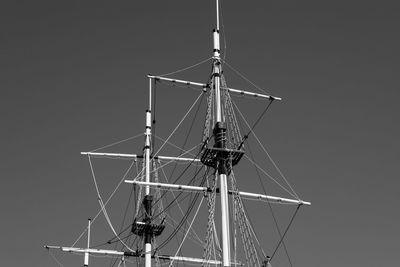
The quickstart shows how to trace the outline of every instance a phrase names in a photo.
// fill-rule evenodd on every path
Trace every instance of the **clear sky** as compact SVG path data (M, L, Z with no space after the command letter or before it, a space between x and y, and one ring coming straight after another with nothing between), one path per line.
M313 206L302 209L288 235L287 244L294 266L397 266L400 239L399 136L400 8L398 1L311 1L222 1L222 11L226 42L225 60L258 85L285 100L275 104L258 130L267 129L265 144L301 197L312 202ZM94 215L98 207L87 161L79 153L141 133L144 129L143 121L147 94L146 73L167 73L198 62L212 55L211 31L215 26L213 1L44 1L14 1L4 0L0 9L0 57L1 161L0 177L1 233L1 266L58 266L44 248L44 244L71 245L86 225L86 219ZM193 99L170 94L160 106L169 110L168 116L180 116L174 108L181 103L190 103ZM204 83L210 70L208 66L200 76L179 76ZM70 267L73 254L61 257L63 265ZM228 84L235 88L244 85L236 77ZM130 151L138 154L138 145Z

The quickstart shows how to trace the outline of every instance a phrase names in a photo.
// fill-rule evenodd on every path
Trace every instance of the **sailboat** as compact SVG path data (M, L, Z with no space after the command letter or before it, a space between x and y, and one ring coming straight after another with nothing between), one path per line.
M211 72L206 82L192 81L168 77L169 75L147 75L148 83L148 102L145 114L145 123L144 142L141 153L131 154L95 150L80 153L88 158L100 208L93 220L89 218L87 226L78 239L86 233L87 239L86 247L75 247L78 240L71 246L44 245L50 251L57 250L83 255L83 266L89 266L89 261L92 257L103 256L111 258L110 266L225 266L271 266L278 249L284 245L287 254L284 239L300 207L312 204L301 199L294 191L255 133L255 129L272 104L283 99L274 95L232 88L227 85L223 68L230 65L221 57L220 38L220 0L216 0L216 27L213 31L213 47L211 61ZM190 88L201 93L167 138L160 138L155 135L155 95L160 85ZM272 205L280 205L284 208L296 206L295 211L285 228L277 227L279 238L269 252L264 249L260 240L264 229L257 230L249 214L245 201L257 201L272 210ZM119 183L106 200L104 200L96 174L96 167L94 161L99 158L109 160L115 159L128 161L129 165ZM259 177L264 175L270 178L293 198L268 195L262 183L261 192L248 192L239 190L240 179L250 180L247 172L240 171L244 161L254 168ZM181 134L177 139L184 139L184 145L179 147L171 142L171 138L191 112L198 107L194 118L197 118L202 102L205 113L201 123L194 119L190 126L190 130L198 128L201 136L190 149L186 149L189 135ZM123 219L118 230L110 212L110 201L121 185L131 188ZM253 123L248 123L232 97L249 98L265 102L264 109ZM248 141L253 138L287 184L283 186L267 172L253 158ZM101 215L109 226L112 236L99 245L91 243L92 224ZM174 155L161 154L169 151L178 153ZM161 145L156 146L156 138L162 140ZM272 213L276 225L275 213ZM196 230L202 225L202 230ZM168 146L176 149L167 149Z

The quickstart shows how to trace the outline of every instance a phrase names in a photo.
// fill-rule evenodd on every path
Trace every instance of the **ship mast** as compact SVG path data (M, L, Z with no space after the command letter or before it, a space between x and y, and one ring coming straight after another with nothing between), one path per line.
M221 108L221 94L220 90L221 82L221 68L220 47L219 24L219 0L216 0L216 11L217 25L213 32L213 41L214 45L213 50L213 71L212 76L215 93L215 119L216 123L213 130L214 134L216 148L225 149L226 147L225 138L226 128ZM222 230L222 250L223 254L222 261L224 267L230 266L230 245L229 236L230 232L229 225L229 209L228 196L227 175L226 164L227 158L222 157L218 159L216 171L217 179L219 179L220 185L221 216Z
M149 106L146 112L146 116L145 145L144 149L145 169L145 182L151 182L150 177L150 169L151 139L151 122L152 88L152 81L153 80L149 79ZM152 237L152 233L151 228L147 228L144 234L145 251L145 267L151 267L151 257L152 243L151 245ZM148 224L151 222L152 208L152 197L150 194L150 187L145 185L145 196L143 200L143 204L145 209L146 216L145 214L144 222Z

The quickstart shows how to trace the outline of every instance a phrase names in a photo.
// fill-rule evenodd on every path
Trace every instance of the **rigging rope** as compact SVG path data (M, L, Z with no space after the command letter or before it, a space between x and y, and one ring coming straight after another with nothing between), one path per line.
M221 34L223 37L224 47L223 58L223 62L226 58L227 52L226 35L224 23L223 19L222 8L222 1L219 1L219 9L221 24Z
M136 205L136 209L134 218L136 218L139 212L141 206L142 196L143 187L141 185L139 188L138 197L136 198L137 200ZM145 167L145 161L142 161L142 171L139 173L144 173ZM142 179L140 180L144 180L144 175L142 175L141 177Z
M250 127L249 132L245 135L244 135L242 140L240 144L239 145L238 150L240 150L244 143L252 132L254 135L254 129L260 121L261 119L267 111L273 102L273 98L272 100L271 98L268 104L264 110L260 115L256 121L253 125L254 126Z
M162 201L159 201L158 209L160 212L161 216L161 220L162 222L165 217L165 215L163 211L164 210L163 207ZM160 188L156 188L155 190L155 194L154 195L156 199L161 199ZM157 170L155 173L154 171L154 179L155 183L159 183L159 179L158 172ZM154 160L153 163L153 169L157 169L157 164L160 165L160 164L159 160Z
M121 224L120 229L119 231L121 232L123 228L125 222L126 216L128 212L128 208L129 208L132 196L133 190L134 192L134 187L135 187L133 183L131 186L131 188L127 204L125 208L123 219Z
M173 183L175 183L183 177L183 176L193 163L194 161L193 159L189 164L175 180ZM196 172L194 176L189 182L189 183L193 182L193 181L197 176L200 173L201 169L197 171ZM200 150L197 155L194 157L197 158L200 153ZM165 193L160 197L162 198L166 193ZM155 205L157 202L156 200ZM166 165L165 163L164 167Z
M175 258L179 252L180 251L183 244L192 226L194 221L196 218L201 206L204 199L204 197L202 197L200 202L198 208L195 213L191 223L190 222L189 228L184 237L182 241L175 254ZM174 262L174 258L170 263L169 266L171 267L173 262Z
M265 147L259 139L257 135L256 135L254 131L253 134L258 143L273 165L278 172L289 187L290 188L297 199L300 200L300 198L288 181L285 176L272 158L268 152ZM235 103L233 101L233 103L244 121L245 121L246 125L250 128L250 127L247 121L242 114Z
M172 72L159 75L156 76L167 76L181 72L182 72L189 69L193 68L202 64L206 62L211 60L213 58L211 57L208 58L192 65Z
M246 259L248 266L260 266L260 262L257 254L258 254L254 244L251 238L251 233L254 233L254 230L252 230L251 224L246 214L244 206L240 196L239 191L236 185L233 173L231 173L231 182L234 199L235 210L238 212L235 215L238 220L239 228L241 235L245 253ZM260 244L255 234L253 235L258 244ZM265 254L263 250L263 254Z
M301 200L300 199L297 194L294 190L278 167L267 152L264 146L259 139L255 133L254 131L253 134L257 141L261 147L273 164L275 168L277 168L278 171L281 175L284 180L291 190L293 192L291 192L284 187L279 183L269 174L255 163L255 162L251 160L245 155L246 159L247 158L259 169L276 183L287 192L294 197L299 200ZM245 123L246 123L247 127L251 128L249 124L235 103L236 102L232 102L234 105L239 114Z
M202 142L205 146L206 142L208 142L210 134L210 126L212 115L212 110L213 106L214 90L210 90L209 95L207 101L207 109L205 119L204 128L203 133ZM212 86L211 87L212 89Z
M203 243L197 234L194 230L192 230L194 234L194 237L196 237L192 240L195 240L199 242L201 246L202 244L203 246ZM183 217L184 215L184 213L179 203L177 203L178 208L182 215ZM164 171L164 169L162 169L162 172L166 181L168 182L166 183L169 183L168 179ZM176 197L173 191L171 191L173 197L176 199ZM170 219L171 219L176 223L174 219L171 216Z
M176 227L170 235L157 249L159 249L165 246L176 234L180 228L185 222L190 213L193 208L195 203L197 200L199 196L199 194L196 194L193 200L190 204L185 215L182 219L178 226ZM207 176L208 172L206 172L203 177L203 179L200 185L201 186L203 185ZM201 169L195 174L195 176L188 182L192 182L194 180ZM169 209L169 207L175 202L171 202L165 209L165 210ZM174 201L175 200L182 194L182 191Z
M262 171L281 187L290 194L296 198L299 199L298 195L296 193L288 182L287 180L276 164L272 159L254 132L254 129L261 119L272 103L273 99L271 99L269 103L263 112L256 121L251 128L250 126L239 109L235 103L233 103L236 108L250 130L248 134L244 136L244 137L239 147L239 149L241 148L244 143L247 139L250 133L254 133L254 135L262 148L263 148L264 153L266 153L268 157L281 176L289 187L293 193L289 192L286 188L281 185L271 176L262 169L252 160L251 160L246 156L253 164L253 165L257 167L256 170L262 186L265 194L267 194L263 184L261 180L261 177L258 170ZM291 267L292 263L285 244L283 241L284 235L281 234L278 224L273 211L272 208L270 201L267 201L269 207L271 211L272 216L273 216L276 227L277 230L281 238L281 239L278 246L282 243L285 249L286 254L288 258ZM250 154L251 152L250 148L249 146Z
M207 203L208 209L208 213L207 228L206 232L205 245L203 255L203 257L205 261L203 262L203 266L209 266L211 265L207 262L210 260L212 251L215 251L214 239L215 226L214 221L215 204L216 194L216 188L217 182L215 177L214 176L213 183L210 194L209 192L208 194ZM215 257L215 252L214 253L214 259Z
M228 91L227 90L223 90L224 106L224 110L226 110L226 114L227 120L225 120L230 122L226 124L230 130L226 133L232 135L231 138L228 137L227 139L233 139L229 140L230 148L237 148L241 138L241 135L237 120L235 114L232 103L232 100ZM227 87L224 74L221 77L222 86ZM234 143L232 144L231 145L231 140Z
M52 251L48 248L47 249L50 255L54 260L54 261L62 267L64 267L64 266L55 256Z
M183 143L182 148L179 148L180 150L185 152L185 150L184 149L188 141L189 137L194 125L194 121L195 122L198 115L199 110L204 97L204 96L203 92L201 95L201 99L196 111L193 119L188 131L186 135L186 137ZM175 162L175 164L171 172L170 176L173 176L174 173L178 164L178 162ZM167 143L169 138L165 141L164 140L164 144ZM178 156L178 157L182 156L182 153ZM195 103L197 103L198 100L197 99ZM192 161L191 163L193 163Z
M203 94L204 93L203 90L201 94L200 94L192 105L181 120L175 128L171 133L166 140L157 151L157 152L154 153L154 158L157 155L169 140L179 127L186 118L197 102Z
M284 242L283 241L283 237L285 236L281 234L280 228L277 221L274 211L273 211L271 203L268 200L267 203L274 221L275 225L275 226L283 244L285 252L289 261L291 267L292 265L292 264L288 251ZM267 191L261 179L261 176L258 169L256 167L256 172L259 179L259 181L263 190L264 194L267 195ZM250 145L248 142L247 144L250 154L251 158L253 158L253 156Z
M89 155L88 157L90 166L92 174L93 179L98 197L98 200L102 211L110 227L114 234L118 239L129 251L134 252L136 252L129 247L129 246L125 244L125 242L120 239L113 226L105 208L105 207L107 203L105 205L100 194L100 192L97 183L94 171L90 157ZM109 199L112 197L124 180L129 171L133 165L133 163L132 163L129 168L128 171L124 174L123 178L119 183L115 189L112 193Z
M237 189L236 179L232 171L232 176L231 181L233 189L236 193L236 194L239 199L243 209L243 211L245 218L249 225L248 225L250 230L254 237L264 257L266 257L266 254L261 245L257 237L257 235L255 232L253 225L251 221L247 215L248 213L246 207L243 202L242 199L245 199L237 193L239 192L238 187Z
M142 133L136 135L135 136L129 137L125 139L118 141L115 142L101 147L90 151L91 152L93 152L106 148L122 143L128 141L132 139L138 138L138 137L142 136Z
M135 162L136 161L132 161L131 165L128 168L128 169L122 178L119 182L117 186L111 194L107 200L104 204L106 206L111 199L114 195L117 190L124 180L126 176L129 172ZM76 244L86 232L88 229L87 225L85 228L79 236L71 246L72 247L74 247ZM100 208L96 215L93 217L92 222L92 223L95 221L102 211L102 208ZM94 173L94 172L90 158L90 155L88 155L89 163L91 167L92 173L92 177ZM94 177L93 177L94 179L96 178ZM139 173L138 175L140 175Z
M254 135L256 139L260 146L266 154L271 162L274 166L275 168L281 176L285 181L286 183L295 195L298 200L300 200L300 197L298 195L287 180L285 176L277 165L268 152L265 148L264 146L256 135Z
M277 246L272 254L271 259L272 261L272 259L280 246L281 243L285 244L283 242L285 236L294 220L295 216L296 216L299 209L301 205L302 204L299 204L296 209L296 210L293 215L286 229L279 242ZM291 266L292 266L291 262L290 262ZM290 259L289 257L289 262L290 260Z
M229 64L224 60L221 61L223 62L225 66L226 65L232 70L239 76L246 81L252 85L259 90L266 94L270 94L268 92L263 89L247 78L232 66Z
M256 168L262 172L267 176L279 186L285 191L293 197L295 198L297 197L282 185L274 178L268 173L263 169L255 162L249 157L246 155L244 155L245 158L251 162Z
M168 144L180 150L182 150L180 151L185 153L180 154L178 157L178 158L184 156L186 154L190 155L194 157L196 157L196 155L190 152L193 150L199 146L200 145L195 145L195 146L188 150L185 150L178 146L160 137L156 136L156 138L164 142L166 142L166 144Z

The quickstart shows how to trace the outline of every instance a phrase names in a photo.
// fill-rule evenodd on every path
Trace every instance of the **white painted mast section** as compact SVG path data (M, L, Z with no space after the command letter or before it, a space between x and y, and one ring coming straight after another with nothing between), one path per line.
M230 232L229 225L230 227L229 218L228 192L227 179L226 174L220 174L220 189L221 207L222 219L221 217L222 225L222 231L223 253L223 259L224 267L226 266L230 266Z
M145 168L146 168L145 172L145 176L146 182L150 182L150 156L151 150L150 152L151 138L151 108L152 88L152 81L153 80L149 79L149 104L148 108L146 112L146 122L145 137L146 135L145 144L144 154L145 158ZM150 188L146 186L145 194L148 195L150 194Z
M88 219L88 234L87 245L87 249L91 248L90 247L90 233L91 219ZM84 267L88 267L89 265L89 253L87 252L85 252L84 257Z
M140 181L130 180L125 180L126 183L136 184L138 185L145 186L147 185L153 188L169 189L174 190L193 192L209 192L212 190L207 187L196 186L182 185L175 184L157 183L148 183ZM294 204L311 205L311 203L306 201L294 199L285 198L273 196L254 193L244 192L240 191L236 192L228 189L228 194L238 194L246 199L255 200L261 200L272 201L290 204Z
M216 0L216 13L217 23L216 28L213 32L213 41L214 45L213 54L213 83L215 91L215 119L216 123L224 123L221 107L221 95L220 88L221 82L220 78L221 72L220 46L219 25L219 0ZM220 184L221 212L222 234L222 262L224 267L231 267L230 260L229 219L228 191L227 184L227 178L226 173L221 173L220 174L218 170L218 176L220 180Z
M146 137L144 153L145 159L145 181L147 182L151 182L150 179L150 165L151 143L151 118L152 96L152 79L149 78L149 106L147 111L146 112L146 129L145 133ZM145 267L151 267L151 252L152 248L151 241L147 240L147 237L145 237L146 242L144 251L145 253ZM150 186L146 186L145 189L145 196L150 195Z
M213 81L215 92L215 99L216 121L218 122L222 122L220 92L220 69L221 65L220 60L220 52L219 33L219 29L213 31L214 48L213 52L214 54L213 59L214 57L213 70L213 75L214 83Z

